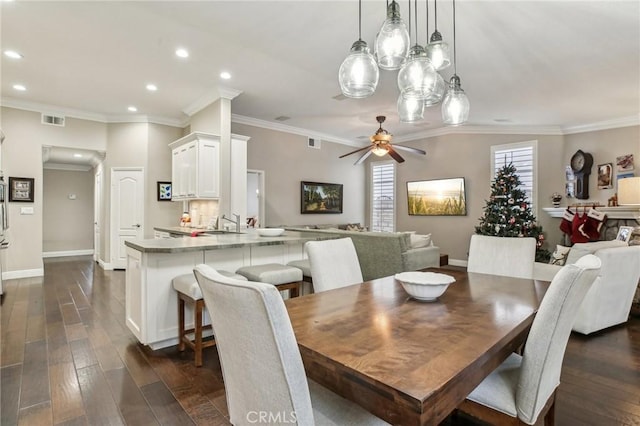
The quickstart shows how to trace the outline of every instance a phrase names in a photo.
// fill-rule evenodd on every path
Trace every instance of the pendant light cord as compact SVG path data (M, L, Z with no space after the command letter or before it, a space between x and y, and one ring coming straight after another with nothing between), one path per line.
M426 18L426 32L427 42L425 46L429 44L429 15L428 0L425 0Z
M409 37L411 37L411 0L408 0L408 8L409 14L408 23ZM416 45L417 43L417 38L416 40Z
M361 7L362 0L359 0L359 40L361 41Z
M436 32L437 30L437 0L434 0L434 26Z
M457 52L456 45L456 21L455 4L455 0L452 0L453 10L453 59L454 71L454 75L457 75L457 63L456 56Z
M417 1L419 0L414 0L414 4L415 10L414 14L415 26L416 27L415 31L416 45L418 44L418 19L417 14L418 16Z

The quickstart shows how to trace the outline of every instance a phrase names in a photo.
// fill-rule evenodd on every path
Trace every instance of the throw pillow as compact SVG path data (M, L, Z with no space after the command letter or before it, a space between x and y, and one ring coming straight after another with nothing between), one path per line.
M422 235L420 234L410 234L411 247L412 249L425 247L429 247L431 244L431 234Z
M549 263L550 264L562 266L565 265L566 260L568 255L571 248L559 245L557 245L555 250L552 254Z
M346 228L347 231L357 231L361 232L367 229L358 223L355 224L348 224Z

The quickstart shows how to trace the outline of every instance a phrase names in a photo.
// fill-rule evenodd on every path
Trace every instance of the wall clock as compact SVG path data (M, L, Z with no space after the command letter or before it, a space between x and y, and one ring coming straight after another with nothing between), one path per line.
M575 176L576 180L575 197L579 199L589 199L589 177L593 163L593 158L591 154L579 150L571 157L570 164Z

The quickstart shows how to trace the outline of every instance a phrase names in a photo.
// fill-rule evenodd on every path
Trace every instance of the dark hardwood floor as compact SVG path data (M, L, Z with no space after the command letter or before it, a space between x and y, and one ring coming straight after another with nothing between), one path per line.
M180 354L175 347L155 352L140 345L124 324L124 271L104 271L88 257L70 258L45 259L45 277L7 280L0 310L1 321L0 388L0 425L5 426L18 424L31 425L143 425L152 424L175 425L199 424L206 425L229 425L220 367L215 347L205 349L204 367L194 368L192 352ZM640 318L634 316L627 324L590 337L572 335L566 354L556 410L556 425L640 425ZM446 421L449 426L468 422L462 419Z

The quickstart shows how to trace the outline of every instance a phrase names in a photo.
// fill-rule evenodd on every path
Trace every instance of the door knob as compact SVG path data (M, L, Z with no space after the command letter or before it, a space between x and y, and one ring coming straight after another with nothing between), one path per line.
M134 224L133 226L137 228L140 228L141 226L141 224Z

